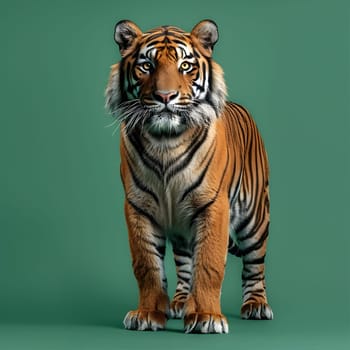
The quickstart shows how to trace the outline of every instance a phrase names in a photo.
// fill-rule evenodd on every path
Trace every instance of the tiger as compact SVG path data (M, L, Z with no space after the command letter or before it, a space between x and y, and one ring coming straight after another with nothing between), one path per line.
M222 68L212 58L213 49L218 39L218 27L213 20L202 20L189 32L170 25L163 26L144 32L132 21L124 20L115 24L114 39L119 46L121 61L112 65L106 92L106 107L120 124L120 171L125 194L125 214L133 269L139 288L139 307L127 313L123 322L127 330L163 330L169 317L183 319L185 333L229 333L228 321L221 311L220 298L228 252L240 257L243 263L242 278L243 301L240 314L243 319L273 319L273 312L267 301L265 278L265 259L270 218L269 209L269 170L267 156L261 136L249 112L239 104L227 101L227 91ZM164 261L167 241L171 243L177 276L176 290L171 302L168 295Z

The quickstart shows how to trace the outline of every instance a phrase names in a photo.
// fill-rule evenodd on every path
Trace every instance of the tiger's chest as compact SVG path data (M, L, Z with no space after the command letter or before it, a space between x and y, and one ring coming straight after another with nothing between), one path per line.
M213 153L213 148L215 141L215 133L209 129L202 133L198 133L195 138L190 138L185 142L174 143L173 147L157 147L142 140L131 137L125 138L122 147L122 175L127 199L143 210L153 223L162 231L171 236L183 232L189 232L191 225L191 219L201 201L205 200L208 195L208 179L205 175L205 168Z
M191 176L191 167L188 167L186 170L176 175L167 183L159 184L155 186L159 201L159 205L155 208L154 215L156 219L160 224L164 232L170 235L186 231L190 228L190 219L195 209L194 194L188 196L184 196L186 189L190 187L193 182L193 176Z
M163 170L159 174L154 168L146 166L140 159L136 168L132 169L141 177L130 187L129 195L134 198L142 207L150 213L162 230L171 234L171 232L186 230L190 225L190 218L196 206L195 201L199 194L205 188L192 189L193 185L197 181L198 177L195 170L197 161L193 159L184 167L183 162L175 163L170 167Z

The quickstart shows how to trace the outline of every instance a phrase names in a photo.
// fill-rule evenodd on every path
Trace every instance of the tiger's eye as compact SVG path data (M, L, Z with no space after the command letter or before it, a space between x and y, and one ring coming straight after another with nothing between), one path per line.
M191 68L191 64L187 62L182 62L180 68L182 69L180 70L186 71L190 69Z
M151 64L149 62L145 62L142 64L142 68L147 71L149 71L151 68Z

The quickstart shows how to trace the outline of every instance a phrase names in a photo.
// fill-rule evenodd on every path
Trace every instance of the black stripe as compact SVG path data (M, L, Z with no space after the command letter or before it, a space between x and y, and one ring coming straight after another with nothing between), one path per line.
M202 213L210 206L215 202L217 195L215 195L215 197L204 205L196 210L194 214L192 216L190 223L190 228L192 227L195 222L195 221L200 214Z
M160 255L159 253L147 248L143 248L143 252L145 252L149 253L149 254L157 257L162 260L164 259L164 256Z
M130 80L130 76L128 74L127 78L127 82L126 91L130 93L131 95L133 92L134 88ZM131 63L129 62L127 62L126 72L132 73Z
M229 248L228 251L229 253L234 255L238 257L241 257L242 255L237 245L233 245L235 246Z
M263 277L261 272L259 272L248 276L245 276L243 273L242 276L242 280L245 281L250 281L248 280L255 281L260 281L264 280L264 275ZM245 285L244 282L243 285ZM256 283L252 284L253 285Z
M250 288L255 286L259 281L264 281L265 278L264 273L260 272L252 274L249 277L245 276L246 279L245 280L242 272L242 286L246 288Z
M229 237L228 252L231 254L236 255L234 256L240 257L241 255L240 251L237 245L231 237L230 235Z
M235 243L231 236L229 236L229 241L228 246L229 250L232 246L235 246Z
M121 88L120 89L122 95L121 97L122 101L126 101L127 100L127 96L125 87L124 87L125 81L125 74L124 69L120 68L119 71L119 86L124 88ZM124 67L124 62L122 61L120 65L122 66L120 67ZM117 106L112 106L115 107Z
M251 164L250 169L251 167L252 176L253 180L255 177L255 185L252 189L252 192L254 192L250 194L254 197L253 203L254 201L253 205L255 212L259 212L259 208L261 207L261 202L260 200L259 202L257 197L260 190L261 191L262 186L260 186L260 181L262 180L262 176L259 175L259 170L261 162L259 158L259 152L260 154L259 145L257 139L257 130L254 126L253 131L252 147L252 149L254 145L254 151L255 155L254 159L251 159Z
M150 221L153 226L159 229L162 227L159 224L151 214L139 207L135 204L129 199L127 199L128 202L134 209L136 211L141 215L145 217Z
M128 55L124 56L124 59L128 59L127 58L130 54L133 60L134 58L134 60L137 59L138 55L139 55L139 51L141 47L141 43L138 43L135 49L135 50Z
M237 234L240 242L244 241L256 235L257 231L254 226L246 235L242 236L239 234L242 233L248 227L252 220L254 216L255 218L255 213L252 213L250 216L243 220L243 221L240 226L239 224L239 229L237 230Z
M120 173L120 176L124 190L125 191L126 190L125 183L124 179L122 175L122 166L121 164L119 169Z
M212 142L208 148L208 150L204 157L203 157L201 161L198 165L199 169L200 168L203 166L207 159L211 151L214 153L215 153L217 145L217 140L214 138ZM214 149L213 146L214 142L215 144Z
M239 236L239 241L242 242L251 238L255 236L260 228L262 223L263 223L265 219L265 215L262 215L262 217L259 221L259 223L252 228L245 236ZM252 216L259 218L258 215L254 214ZM269 226L269 221L267 224L267 230Z
M184 40L178 39L173 39L172 37L171 41L176 44L186 46L187 48L187 44Z
M176 259L175 257L175 265L178 266L186 265L188 263L181 262L177 260Z
M191 277L192 275L192 273L188 271L186 271L179 269L177 272L178 277L181 278L188 278L188 276Z
M159 44L163 43L163 40L157 40L157 39L164 37L164 33L159 33L151 35L148 39L147 37L147 42L148 42L146 46L146 47L150 47L150 46Z
M233 193L232 192L232 188L235 177L239 170L238 167L238 158L237 160L235 156L233 160L233 165L232 176L231 176L229 188L228 195L230 202L230 207L232 207L233 203L235 200L237 195L240 188L243 169L243 165L242 160L240 161L241 167L239 177L234 190ZM232 127L232 123L228 121L226 129L227 139L229 140L233 138L234 140L236 137L235 133Z
M175 27L168 27L167 32L166 30L166 35L172 37L169 39L173 40L173 38L177 38L181 39L184 35L184 32L183 31L179 32Z
M250 246L245 249L241 249L242 254L243 256L248 254L252 252L253 251L260 249L264 243L265 240L268 236L268 228L262 235L257 242Z
M187 153L195 146L202 134L203 130L204 129L198 129L194 134L192 138L192 140L188 147L184 150L181 154L167 162L164 166L164 168L168 168L175 164L177 162Z
M262 200L259 200L259 204L256 209L255 214L256 221L257 223L256 222L253 229L252 227L252 232L248 234L243 237L240 237L240 240L243 241L248 239L254 236L263 225L265 221L266 222L267 220L266 227L267 231L269 227L269 219L267 214L267 219L266 221L265 207L265 203L262 203Z
M226 152L226 162L224 170L222 176L220 180L219 186L215 194L214 198L209 201L201 207L198 208L192 216L190 222L190 227L191 229L193 225L198 217L202 213L209 207L214 203L219 193L228 167L229 157L228 152Z
M176 292L177 294L180 290L184 293L188 294L191 287L191 280L187 281L178 280L178 287L176 288Z
M159 253L162 257L164 257L166 249L166 246L164 245L162 246L156 245L156 248Z
M213 77L212 68L212 64L210 59L208 59L207 62L209 67L208 68L209 73L208 82L209 89L212 90L213 85L213 81L212 75ZM208 93L206 97L207 101L213 106L216 112L218 112L218 111L211 97L213 97L212 96L211 92L210 94Z
M161 259L163 260L164 258L165 253L166 249L165 245L159 245L155 242L152 241L147 238L142 236L140 239L141 240L149 245L153 246L156 250L157 253L153 252L148 250L148 251L157 256Z
M194 48L193 48L195 57L198 58L200 58L201 57L198 51ZM193 43L192 46L193 47Z
M239 183L239 181L234 190L233 193L234 193L231 198L231 190L234 179L236 172L236 163L234 160L234 167L232 171L232 175L230 181L230 183L228 189L228 197L230 201L230 206L232 206L233 202L234 199L237 192L238 187Z
M184 292L182 291L180 292L176 292L175 295L176 299L183 298L187 298L188 296L188 292Z
M202 144L203 144L207 137L208 133L208 130L209 129L205 128L203 133L202 131L196 140L196 142L192 142L191 146L186 150L187 155L183 161L175 167L167 174L165 182L167 182L174 176L179 172L183 170L191 161L193 157Z
M203 83L205 87L205 83L207 78L207 67L205 63L205 62L203 63L201 69L202 67ZM210 82L210 81L207 82L210 84ZM210 64L209 67L210 69ZM208 85L210 86L211 86L211 85Z
M249 224L251 221L253 215L249 215L251 216L247 216L241 221L236 225L235 230L237 233L238 234L242 232Z
M189 277L184 277L177 275L179 281L181 281L187 284L189 284L191 282L192 276L193 275L189 274Z
M137 177L133 170L128 160L127 159L127 163L132 177L133 181L138 188L144 192L150 195L155 201L159 206L159 200L156 194L142 183Z
M174 255L190 258L192 258L192 253L190 252L183 251L177 250L175 247L173 250ZM176 260L176 257L175 258Z
M191 84L197 88L202 92L204 91L204 86L197 84L199 83L194 82Z
M257 183L256 175L252 173L252 169L254 161L253 154L253 144L252 137L255 135L251 135L249 138L249 142L247 146L246 151L245 158L250 160L248 165L246 160L245 165L245 172L246 174L245 179L247 179L248 185L248 191L247 191L250 195L250 203L246 203L246 210L253 213L255 211L252 209L252 205L254 207L256 203L255 202L255 195ZM249 192L250 189L250 194Z
M241 188L242 177L243 175L241 170L241 172L238 181L235 187L231 198L230 199L230 207L232 207L236 201L237 199L238 194ZM231 184L230 188L231 190L232 182ZM229 197L230 195L230 190L229 192Z
M162 178L161 165L161 163L157 160L153 158L148 154L145 152L141 143L134 135L128 135L128 137L135 150L145 166L154 172L156 176L160 179Z
M244 107L238 103L235 102L231 104L233 104L233 105L240 108L249 116L250 116L250 114L248 110Z
M156 238L160 240L165 241L165 237L157 234L155 233L151 234Z
M199 177L198 177L196 181L191 184L184 192L181 198L179 203L180 203L185 199L187 195L201 185L202 182L205 176L213 158L215 153L216 148L216 144L215 147L209 160L205 166Z
M253 290L245 290L243 294L243 295L252 294L247 300L250 300L257 296L261 296L265 295L265 290L260 288L261 289Z
M233 110L235 116L236 116L237 123L240 129L240 133L239 134L241 138L242 136L244 142L243 143L245 147L247 143L247 139L248 133L246 132L247 124L247 116L241 112L241 111L237 106L237 105L232 103L228 106ZM244 125L241 124L243 123Z
M248 264L249 265L254 265L263 264L265 260L265 255L262 256L258 258L255 258L251 260L244 260L244 266Z

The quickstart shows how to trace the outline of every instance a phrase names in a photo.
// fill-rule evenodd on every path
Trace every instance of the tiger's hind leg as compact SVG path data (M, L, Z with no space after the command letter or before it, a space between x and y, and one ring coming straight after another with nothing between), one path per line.
M260 240L258 240L249 247L242 251L243 268L242 275L243 299L243 304L241 310L241 317L244 319L273 319L273 313L271 308L268 304L266 292L265 279L265 266L264 262L266 251L266 244L267 230L262 235Z
M170 317L178 319L183 318L185 305L190 292L192 281L192 267L193 269L192 254L193 254L190 250L173 243L174 261L175 259L177 278L177 285L176 289L175 294L170 305Z
M269 223L268 202L261 215L253 215L242 220L235 228L237 241L239 249L243 262L242 278L243 298L243 303L241 309L241 317L244 319L267 319L269 320L273 318L273 313L271 308L268 303L267 299L265 281L265 259L268 233L269 231Z

